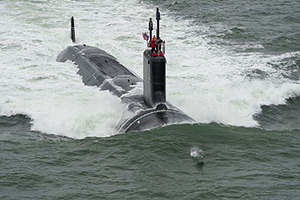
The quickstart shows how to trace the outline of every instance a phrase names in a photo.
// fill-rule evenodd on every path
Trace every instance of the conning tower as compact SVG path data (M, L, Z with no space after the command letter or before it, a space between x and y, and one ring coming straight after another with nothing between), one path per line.
M150 107L156 107L159 109L167 109L164 103L166 102L166 59L164 55L164 48L165 42L160 39L159 32L159 27L160 13L158 7L156 12L157 28L157 33L152 38L153 23L150 17L149 23L149 27L150 41L147 40L148 49L144 51L143 56L143 84L144 88L143 90L144 100L146 104Z

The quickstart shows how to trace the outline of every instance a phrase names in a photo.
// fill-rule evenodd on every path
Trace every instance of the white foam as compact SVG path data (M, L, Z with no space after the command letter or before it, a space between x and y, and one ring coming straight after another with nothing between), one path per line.
M114 127L120 119L125 107L118 99L107 92L100 91L96 88L84 86L72 63L59 63L55 61L57 54L67 46L72 45L69 35L69 20L71 16L75 17L77 42L99 47L118 58L120 62L134 71L142 77L142 53L146 46L140 34L147 30L148 18L155 17L155 8L135 0L121 1L106 0L102 1L47 1L40 3L6 1L0 4L0 8L3 12L0 24L0 50L1 54L0 81L0 115L24 114L32 118L32 129L51 134L57 134L75 138L83 138L89 136L97 136L101 137L116 134ZM212 45L205 35L210 31L208 27L195 26L192 22L175 19L165 10L161 10L161 34L166 41L166 56L168 61L167 82L168 100L198 121L203 123L216 122L226 124L244 126L255 126L256 123L251 116L260 111L260 106L266 104L275 104L284 103L286 98L300 94L300 84L282 78L279 73L266 64L273 60L280 59L290 55L274 56L251 53L245 54L238 54L227 47ZM263 80L247 79L244 74L252 69L262 69L271 76ZM261 44L250 44L256 46Z
M59 63L52 63L56 65L47 65L46 71L41 71L38 67L21 69L18 73L13 75L5 74L3 78L9 81L5 83L9 86L6 90L1 84L1 92L0 103L0 115L6 115L23 114L29 116L32 120L32 129L50 134L56 134L76 138L82 138L90 136L109 136L115 133L114 127L118 122L124 109L119 99L105 91L101 91L97 88L84 86L79 77L76 73L76 69L72 63L63 64Z

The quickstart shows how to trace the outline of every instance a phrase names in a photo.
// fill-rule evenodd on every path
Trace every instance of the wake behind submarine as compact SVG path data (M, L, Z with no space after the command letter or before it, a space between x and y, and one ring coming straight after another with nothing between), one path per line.
M160 13L158 7L156 13L157 27L156 34L152 38L153 24L151 17L149 23L149 36L145 33L142 35L147 42L147 48L143 54L143 79L118 62L115 57L96 47L89 46L84 44L80 45L70 46L63 50L57 57L57 61L62 62L69 60L75 63L79 69L78 74L82 76L83 83L88 86L96 86L103 90L108 90L114 95L120 98L122 103L127 104L127 111L123 115L116 127L118 133L147 130L169 124L186 123L191 123L195 121L177 108L166 101L166 70L165 43L160 37L159 30ZM74 19L72 16L71 21L71 39L75 43L75 32ZM143 92L140 90L132 90L140 84L143 84Z

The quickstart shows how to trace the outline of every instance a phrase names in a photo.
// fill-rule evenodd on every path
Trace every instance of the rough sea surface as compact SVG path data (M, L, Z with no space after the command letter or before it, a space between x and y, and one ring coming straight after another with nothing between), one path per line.
M215 0L105 0L101 1L91 0L0 0L0 196L0 200L23 199L170 199L299 199L300 193L300 3L296 0L259 1L231 0L227 1ZM69 30L70 16L75 17L77 42L99 47L118 58L119 62L142 76L142 53L147 46L140 35L147 30L149 17L155 18L156 6L161 9L161 36L166 40L167 76L167 100L196 120L196 124L173 125L142 132L117 134L114 128L126 107L114 96L95 87L84 86L74 64L56 62L56 57L65 47L72 45ZM195 151L198 147L205 152L203 158L196 156Z

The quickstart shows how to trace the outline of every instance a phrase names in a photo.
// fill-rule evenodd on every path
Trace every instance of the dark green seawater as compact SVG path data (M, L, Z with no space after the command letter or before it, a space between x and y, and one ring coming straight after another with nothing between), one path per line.
M233 47L238 51L262 51L268 53L284 53L288 52L299 51L300 41L300 29L299 25L300 21L300 2L293 0L278 0L274 1L270 0L264 1L259 0L247 1L228 0L230 1L214 0L170 0L164 1L155 0L147 2L155 3L164 8L168 9L175 14L178 19L191 19L196 25L206 25L210 27L210 31L206 37L216 38L216 42ZM251 43L263 45L264 48L258 48L254 46L246 47L242 45ZM201 30L204 32L207 30Z
M32 131L33 127L39 129L38 119L45 116L32 114L25 108L31 103L21 103L33 101L25 98L20 101L21 109L17 106L5 107L7 103L17 101L17 97L11 98L7 91L17 89L9 87L9 81L0 78L1 88L7 88L1 95L6 95L9 100L0 100L0 111L11 116L0 116L0 199L6 200L31 199L59 200L80 199L148 199L167 200L220 199L300 199L300 94L287 95L285 103L261 105L261 110L252 117L257 123L256 127L233 126L215 122L180 125L174 125L143 132L138 132L114 135L109 137L87 137L82 139L60 136L65 134L51 134L52 129L47 127L49 131ZM281 77L278 82L286 81L298 85L300 77L300 2L296 0L257 1L231 0L227 1L215 0L143 0L141 1L131 1L127 4L148 7L159 7L179 22L185 20L189 21L188 25L197 27L193 33L193 37L202 37L210 41L211 48L226 48L232 54L246 54L250 56L254 53L266 57L275 55L282 59L266 63L273 71L255 69L244 72L245 80L266 80L275 73ZM34 17L35 12L43 14L44 4L50 10L56 8L65 18L63 8L71 7L80 13L81 7L73 8L76 3L89 5L95 1L64 1L61 11L49 1L13 1L0 1L0 5L5 16L12 15L19 23L22 19L24 24L20 29L20 34L33 34L40 31L45 33L44 28L61 29L64 25L52 23L48 24L43 21L47 16ZM5 34L5 40L13 41L13 45L0 44L1 51L8 59L7 51L15 52L25 52L25 57L31 57L19 45L26 41L12 38ZM58 44L45 52L38 48L37 52L42 51L39 57L46 57L48 63L61 50ZM198 159L190 155L192 148L201 148L205 153L204 158ZM38 30L32 29L32 33L21 32L28 25L33 22ZM32 40L36 43L47 46L51 39L46 38ZM56 117L64 121L64 117L50 115L49 124L57 125ZM106 0L105 4L108 11L111 3L118 8L119 2ZM22 92L20 96L25 95L30 89L18 85ZM15 23L9 18L4 18L2 26L6 23ZM59 85L56 77L51 79L51 85ZM23 15L32 15L34 18L23 20ZM44 54L50 53L54 55L51 59ZM92 16L90 21L83 21L87 24L93 23ZM65 77L64 81L68 82L72 77ZM42 90L39 85L37 81L37 90ZM113 20L109 16L107 20ZM31 78L38 75L33 74Z
M215 124L197 125L180 125L167 127L149 131L117 135L107 138L89 138L78 140L31 132L29 126L29 119L19 115L11 117L1 117L1 138L0 142L1 158L0 193L2 199L235 199L297 199L299 195L300 179L299 146L300 136L299 131L268 131L252 128L227 127ZM190 148L199 146L205 150L206 156L201 160L190 157Z

